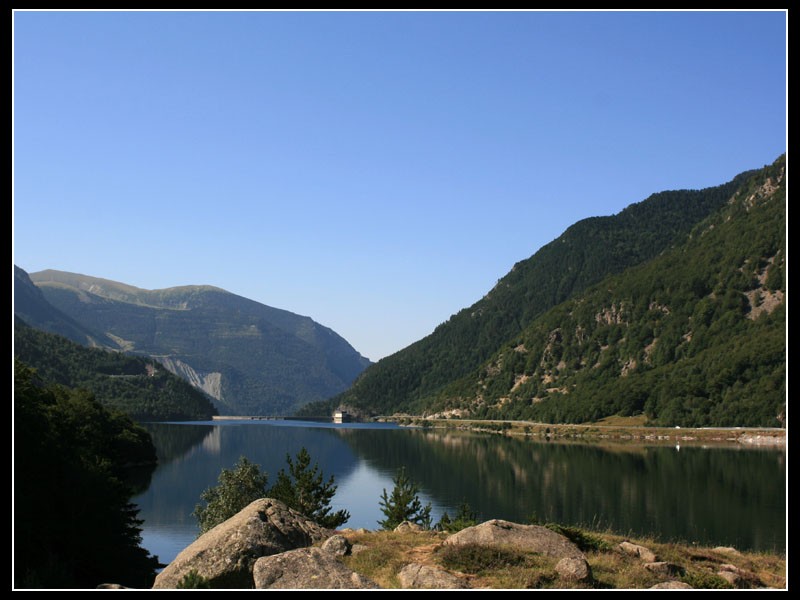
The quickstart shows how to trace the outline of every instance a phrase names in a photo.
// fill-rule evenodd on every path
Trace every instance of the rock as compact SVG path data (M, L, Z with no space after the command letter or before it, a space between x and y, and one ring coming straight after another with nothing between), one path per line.
M253 588L253 566L258 558L313 544L329 537L332 532L320 526L277 500L265 498L253 502L238 513L201 536L181 552L155 579L154 588L176 588L179 582L191 571L204 578L215 588Z
M354 555L364 551L370 548L366 545L362 544L355 543L357 544L353 544L350 551L352 556L353 555Z
M571 581L586 582L590 582L592 578L591 568L585 559L575 558L563 558L556 564L555 569L561 578Z
M664 561L655 562L645 563L643 567L653 573L660 576L671 577L682 575L685 571L681 566Z
M325 540L321 547L324 550L338 556L345 556L351 552L351 543L342 535L336 534Z
M475 526L466 528L452 535L445 540L443 544L454 545L472 544L491 545L505 545L558 558L569 558L586 559L578 547L564 536L538 525L522 525L498 519L494 519Z
M440 568L423 565L416 563L412 563L403 567L398 574L398 580L402 588L407 589L465 589L469 588L468 584L463 580L456 576Z
M734 587L740 587L742 580L741 576L739 574L729 571L725 571L721 570L717 572L718 576L725 580Z
M624 552L629 555L638 557L647 563L653 563L657 561L655 553L643 546L624 541L620 543L618 547Z
M134 588L129 588L124 586L120 584L112 583L105 583L97 585L95 589L132 589Z
M735 547L729 547L720 546L713 548L714 553L715 552L733 555L734 556L741 556L741 552L739 552Z
M666 582L661 582L650 587L649 589L694 589L689 584L679 581L664 581Z
M361 534L366 534L370 533L370 530L367 529L362 527L363 528L358 528L356 531L356 533Z
M717 575L722 578L736 588L745 589L759 587L763 586L763 582L753 573L730 564L723 564L718 567Z
M333 554L317 547L297 549L278 554L257 559L253 569L253 577L256 589L376 589L380 587L374 582L356 573L337 560Z
M419 524L407 521L404 521L394 528L394 532L417 532L424 531L424 528Z

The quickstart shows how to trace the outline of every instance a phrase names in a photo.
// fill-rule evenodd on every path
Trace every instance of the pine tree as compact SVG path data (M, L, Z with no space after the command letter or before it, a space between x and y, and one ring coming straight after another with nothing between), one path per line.
M419 524L429 530L431 522L431 506L429 502L424 508L418 494L418 485L407 477L405 469L401 468L393 479L394 487L390 496L388 496L385 487L382 493L380 507L387 519L377 522L385 530L392 530L402 522L407 521Z
M324 527L334 529L343 524L350 518L350 513L343 509L331 514L330 502L337 489L332 475L325 484L323 474L316 463L310 469L311 457L304 446L297 455L295 463L287 453L288 474L283 468L278 474L276 482L269 492L269 496L283 502L288 506Z
M223 469L218 477L219 484L204 491L200 498L206 502L205 506L198 504L193 512L193 516L197 519L202 534L236 514L253 501L268 496L267 489L268 475L262 472L258 464L250 462L246 457L241 456L233 469Z

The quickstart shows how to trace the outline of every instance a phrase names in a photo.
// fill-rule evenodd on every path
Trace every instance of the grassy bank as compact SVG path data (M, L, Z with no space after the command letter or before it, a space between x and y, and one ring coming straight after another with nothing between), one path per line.
M688 544L660 543L650 539L630 539L608 532L592 532L575 528L555 528L575 542L584 553L592 570L593 580L588 583L573 582L560 576L555 567L558 559L509 547L479 546L447 546L443 544L448 534L428 531L416 532L372 532L344 530L344 534L358 551L342 559L348 567L387 588L399 588L398 574L403 566L414 563L441 568L462 579L472 588L511 589L529 589L538 588L645 589L667 581L682 582L698 589L769 588L786 588L786 560L783 554L740 552L732 548L708 548ZM668 564L659 571L646 566L646 561L621 551L619 544L626 540L648 548L657 556L656 560Z

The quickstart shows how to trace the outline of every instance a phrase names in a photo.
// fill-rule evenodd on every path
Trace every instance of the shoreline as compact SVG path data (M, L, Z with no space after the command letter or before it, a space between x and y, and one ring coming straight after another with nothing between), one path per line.
M394 422L401 426L410 426L437 429L480 432L535 439L542 441L572 441L613 443L698 445L708 444L721 445L733 445L748 448L769 448L782 450L786 448L786 429L733 427L725 428L652 427L644 425L608 424L604 423L584 424L553 424L523 421L427 418L413 415L394 415L374 418L379 422Z

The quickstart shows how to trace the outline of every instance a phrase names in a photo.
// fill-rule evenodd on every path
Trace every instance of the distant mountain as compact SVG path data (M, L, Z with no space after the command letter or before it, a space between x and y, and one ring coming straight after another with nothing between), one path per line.
M235 414L286 414L308 402L324 399L343 391L369 363L339 335L309 318L267 306L212 286L187 286L156 290L145 290L121 283L78 274L49 270L29 275L47 302L88 332L99 332L110 345L131 354L152 357L214 398L221 412ZM18 315L30 310L24 303L17 309Z
M31 328L17 317L14 330L14 355L24 363L36 369L38 377L46 383L55 383L71 388L88 389L104 407L117 410L141 421L176 420L207 420L217 413L210 398L184 380L169 372L155 360L129 356L119 352L96 348L88 348L58 335Z
M517 418L556 423L593 421L612 414L631 415L644 413L651 424L695 426L784 426L786 407L786 188L785 155L747 180L726 205L698 225L686 241L646 263L609 278L542 315L505 344L482 366L428 401L426 412L442 411L491 418Z
M461 310L424 339L380 361L366 370L346 392L322 405L312 405L303 409L307 414L329 410L340 404L359 412L371 414L418 413L430 406L430 401L454 382L474 371L506 342L520 333L548 310L613 274L650 260L684 240L695 225L723 206L753 172L739 174L727 184L701 190L663 191L628 207L616 215L584 219L571 226L558 238L512 268L486 296L468 308Z
M97 347L116 347L116 343L104 335L91 331L49 303L24 270L14 265L14 295L15 315L34 328L60 335L80 344Z

